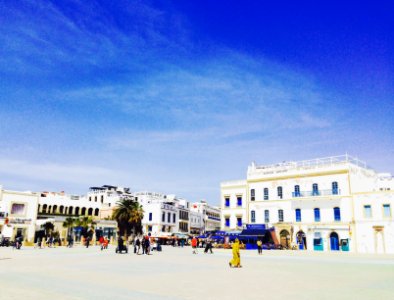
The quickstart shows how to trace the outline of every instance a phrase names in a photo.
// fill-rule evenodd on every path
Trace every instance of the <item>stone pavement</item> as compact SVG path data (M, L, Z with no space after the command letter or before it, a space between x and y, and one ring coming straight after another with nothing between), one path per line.
M78 246L74 248L37 249L25 247L20 251L9 248L0 248L0 299L111 299L115 300L128 299L358 299L394 299L394 255L366 255L347 253L329 253L290 251L263 251L263 256L258 256L256 251L241 251L242 269L229 269L228 262L231 257L231 250L214 250L215 254L203 254L193 255L190 247L181 248L163 247L163 252L155 252L150 256L127 254L115 254L114 247L102 252L98 247L85 248Z

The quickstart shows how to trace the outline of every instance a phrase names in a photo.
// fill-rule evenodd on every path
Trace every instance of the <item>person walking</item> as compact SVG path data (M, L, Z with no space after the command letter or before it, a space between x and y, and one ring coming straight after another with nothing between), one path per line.
M193 237L192 241L191 242L192 247L193 251L192 253L194 254L198 254L197 245L198 245L198 241L196 237Z
M87 236L86 241L86 248L89 248L90 240L90 236Z
M145 237L145 254L148 255L150 254L150 236L148 235L146 236Z
M240 251L240 243L238 239L235 239L235 241L233 244L232 249L233 259L229 262L229 266L232 267L237 268L241 268Z
M262 253L262 241L260 239L257 241L257 245L258 253L260 256Z
M205 248L204 253L208 253L209 250L211 254L213 254L212 247L212 241L211 239L207 239Z

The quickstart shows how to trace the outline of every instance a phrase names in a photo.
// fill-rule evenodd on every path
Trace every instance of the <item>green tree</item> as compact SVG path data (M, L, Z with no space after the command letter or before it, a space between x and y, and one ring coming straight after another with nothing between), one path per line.
M68 238L71 234L72 236L72 230L76 223L76 219L71 217L67 217L63 223L63 227L67 228L67 236Z
M92 237L96 223L91 216L87 217L85 216L78 219L76 219L75 226L82 227L82 234L85 238L88 236Z
M52 232L54 229L54 225L53 223L48 221L48 222L45 223L40 226L44 229L45 233L46 238L47 237L50 236Z
M142 228L141 223L143 216L144 212L141 205L136 201L132 198L124 198L117 202L117 206L113 213L113 219L117 220L119 230L119 234L124 236L126 241L131 233L136 234L134 233L142 232Z

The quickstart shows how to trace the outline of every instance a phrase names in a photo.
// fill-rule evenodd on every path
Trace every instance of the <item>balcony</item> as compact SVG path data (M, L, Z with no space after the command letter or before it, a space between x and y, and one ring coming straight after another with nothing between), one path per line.
M328 190L309 191L304 191L292 192L292 196L293 198L302 197L307 197L324 196L339 195L341 194L341 190L339 189L330 189Z

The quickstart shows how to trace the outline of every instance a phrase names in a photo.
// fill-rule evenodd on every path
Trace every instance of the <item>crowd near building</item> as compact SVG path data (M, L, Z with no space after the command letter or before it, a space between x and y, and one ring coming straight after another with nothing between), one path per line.
M47 221L54 224L54 231L58 233L60 239L66 240L69 232L63 225L67 218L74 218L89 217L95 221L95 230L114 241L117 231L117 223L111 218L113 211L119 201L126 198L133 199L141 204L144 211L142 223L143 234L150 233L154 236L166 236L180 233L187 234L201 234L211 229L220 229L219 208L212 207L204 201L195 203L191 203L185 199L172 195L168 195L152 192L138 192L132 193L129 188L120 187L109 185L104 185L100 187L91 187L86 195L71 195L64 192L24 192L5 190L0 185L0 231L4 237L13 239L17 236L23 236L24 241L33 243L37 237L37 233ZM75 227L73 234L76 242L81 241L81 228ZM217 218L214 225L210 220L211 211L217 211ZM206 208L200 211L193 208L202 206Z
M232 236L252 228L267 228L275 243L284 248L314 251L345 251L369 253L394 253L394 220L393 216L394 194L394 179L389 173L377 173L363 162L348 155L295 162L284 162L271 165L257 165L253 163L248 167L246 179L222 182L220 208L209 205L206 201L192 202L172 194L166 194L148 191L133 192L128 188L109 185L90 187L85 195L73 195L62 192L27 192L6 190L0 185L0 231L3 236L13 239L17 236L22 236L26 242L33 243L37 238L37 233L45 223L51 222L60 239L66 240L70 229L64 226L66 219L87 217L94 220L96 233L100 231L102 235L114 240L118 231L117 224L111 217L118 202L124 199L133 199L141 205L144 212L142 223L142 232L157 237L196 235L218 231ZM76 242L81 241L81 228L75 227L73 233Z
M289 248L296 244L298 249L321 251L348 251L370 253L394 253L394 224L393 219L394 191L394 181L392 175L385 173L377 173L363 162L348 155L294 162L286 162L270 165L257 165L253 163L248 167L246 179L226 182L221 182L221 230L232 231L242 230L246 224L263 224L267 227L274 228L277 239L284 247Z

